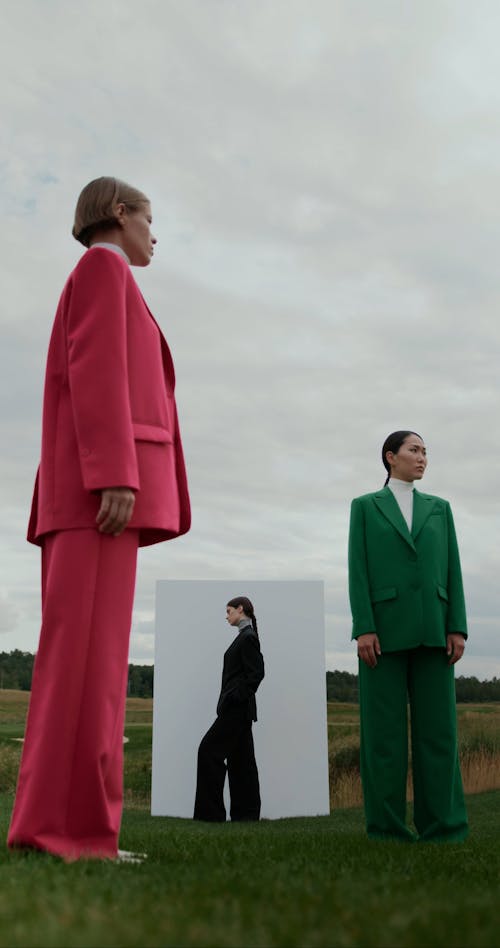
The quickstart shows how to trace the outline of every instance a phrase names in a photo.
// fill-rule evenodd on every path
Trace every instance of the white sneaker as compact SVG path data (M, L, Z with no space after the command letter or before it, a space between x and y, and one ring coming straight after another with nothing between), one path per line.
M117 857L115 861L121 863L140 864L144 862L147 858L147 853L138 853L119 849Z

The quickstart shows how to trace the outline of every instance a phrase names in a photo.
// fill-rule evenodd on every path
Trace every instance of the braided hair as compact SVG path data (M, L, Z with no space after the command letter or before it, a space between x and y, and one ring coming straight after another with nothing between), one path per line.
M385 468L388 473L384 486L387 486L391 476L391 468L386 456L387 452L391 452L397 454L399 450L408 437L415 434L418 438L422 437L417 432L409 430L399 430L390 434L386 439L382 448L382 461Z
M242 606L244 614L251 620L254 632L259 639L258 633L257 622L252 603L247 597L241 596L231 599L227 604L227 606L235 608Z

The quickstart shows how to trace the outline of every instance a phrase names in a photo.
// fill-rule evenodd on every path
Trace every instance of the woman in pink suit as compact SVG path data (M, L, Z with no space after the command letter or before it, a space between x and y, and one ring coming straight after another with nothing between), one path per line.
M31 847L71 859L82 857L116 858L122 808L123 736L129 641L138 547L173 538L189 531L190 505L174 395L175 376L169 349L132 276L130 265L148 266L154 251L150 202L145 195L115 178L103 177L89 183L78 197L73 234L88 249L66 282L57 310L48 352L44 398L41 461L36 481L27 539L42 547L42 626L16 798L8 839L10 847Z

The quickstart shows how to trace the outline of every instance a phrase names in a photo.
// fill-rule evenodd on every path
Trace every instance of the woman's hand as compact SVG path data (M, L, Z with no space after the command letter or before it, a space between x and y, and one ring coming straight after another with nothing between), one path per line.
M463 654L465 646L465 640L463 635L459 633L451 633L447 635L447 643L446 652L449 657L448 665L452 665L460 660Z
M377 664L377 656L381 656L381 649L378 637L375 633L369 633L358 636L357 641L358 655L361 660L371 668L374 668Z
M101 504L96 518L96 522L101 533L119 536L124 530L131 519L135 502L135 494L130 488L122 487L102 489L101 498Z

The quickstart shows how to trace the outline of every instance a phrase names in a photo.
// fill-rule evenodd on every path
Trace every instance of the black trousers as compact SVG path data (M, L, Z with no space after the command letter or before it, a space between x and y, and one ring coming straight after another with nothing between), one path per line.
M198 752L197 783L194 813L194 819L207 821L222 822L226 820L226 812L223 797L223 793L226 771L228 775L231 805L230 814L232 821L259 821L261 804L258 772L255 758L252 731L252 721L248 719L248 710L246 705L242 707L236 706L218 716L201 741Z

